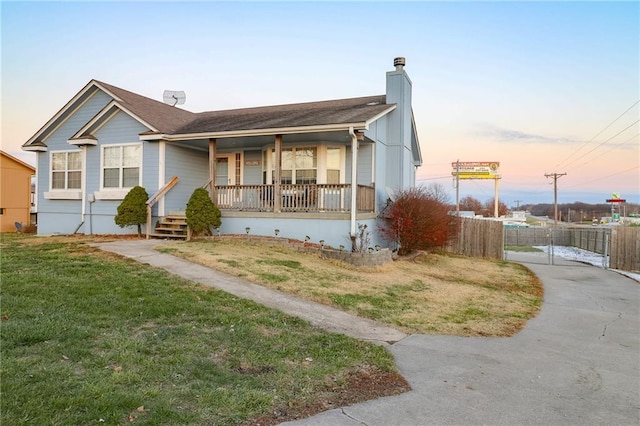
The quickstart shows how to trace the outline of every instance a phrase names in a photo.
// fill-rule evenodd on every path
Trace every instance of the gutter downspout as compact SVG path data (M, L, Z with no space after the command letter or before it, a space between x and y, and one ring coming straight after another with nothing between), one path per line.
M351 173L351 197L350 220L350 235L354 251L355 249L356 228L357 190L357 165L358 143L357 136L354 131L353 127L349 127L349 133L351 137L352 162Z
M81 169L82 181L81 185L82 189L81 194L81 221L73 233L73 234L77 233L79 229L83 226L85 222L87 194L86 193L86 180L87 182L86 171L87 148L86 144L81 146L82 152L82 165Z

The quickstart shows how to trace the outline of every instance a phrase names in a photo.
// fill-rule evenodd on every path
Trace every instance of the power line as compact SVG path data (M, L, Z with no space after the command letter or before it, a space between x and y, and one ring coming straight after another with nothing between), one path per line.
M576 158L564 166L567 167L574 163L578 160L584 157L600 147L611 140L624 132L639 122L640 122L640 120L636 120L635 122L628 126L624 129L617 133L615 135L604 141L586 153Z
M631 146L633 144L627 144L627 142L629 142L634 139L640 136L640 133L639 133L622 142L615 145L610 146L610 148L596 156L591 159L582 165L587 164L592 161L600 157L614 149L618 148L622 148L627 146Z
M436 177L429 178L426 178L416 179L416 181L424 181L435 180L448 179L453 177L450 175L446 176Z
M580 182L582 183L566 187L568 188L572 188L577 187L588 184L593 182L600 181L604 180L604 179L612 177L629 172L633 170L640 169L640 166L635 166L628 169L618 172L605 176L594 179L589 181L584 182Z
M575 155L583 149L584 147L592 142L600 135L619 120L621 118L634 107L640 103L640 99L634 103L626 110L599 132L577 150L573 152L566 158L560 162L555 166L556 168Z

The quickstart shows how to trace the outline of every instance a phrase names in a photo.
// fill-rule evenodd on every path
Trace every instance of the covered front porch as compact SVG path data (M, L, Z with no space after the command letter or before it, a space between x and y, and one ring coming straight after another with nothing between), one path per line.
M374 230L379 188L375 181L375 142L364 135L364 129L339 128L318 130L300 129L285 134L259 135L220 135L216 138L170 141L162 141L165 161L186 166L179 169L181 183L178 191L169 193L163 205L158 207L158 218L163 217L165 211L182 211L194 187L202 187L208 191L213 202L222 213L222 224L217 231L222 234L246 233L248 228L251 235L272 235L279 229L282 237L301 239L308 237L324 240L328 245L348 245L356 234L359 225L365 221Z
M352 184L265 184L261 185L236 185L214 186L214 201L221 211L280 212L294 212L349 213L353 208L352 199L353 195ZM375 187L363 185L357 184L355 195L355 212L375 212Z

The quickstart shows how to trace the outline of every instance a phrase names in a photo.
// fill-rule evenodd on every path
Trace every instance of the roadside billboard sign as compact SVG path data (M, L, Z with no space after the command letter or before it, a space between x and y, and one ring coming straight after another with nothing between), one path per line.
M500 162L494 161L490 161L488 162L452 162L452 176L457 177L460 179L500 179L499 166Z

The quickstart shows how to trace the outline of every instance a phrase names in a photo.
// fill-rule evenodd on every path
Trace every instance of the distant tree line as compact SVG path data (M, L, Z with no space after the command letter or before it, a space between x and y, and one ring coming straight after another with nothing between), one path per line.
M594 219L600 220L603 217L611 217L611 205L606 203L592 204L580 202L558 204L559 220L569 222L588 222ZM460 211L473 211L477 216L490 217L494 217L494 200L493 198L483 202L470 195L468 195L460 199L459 204ZM517 209L514 205L511 209L504 203L499 200L498 207L498 216L504 216L511 210L522 210L527 211L534 216L547 216L551 218L554 216L554 205L551 203L529 204L520 205ZM640 214L640 205L630 203L626 203L620 213L624 213L628 216L632 214ZM456 210L455 204L450 207L452 211Z
M611 205L605 203L591 204L579 202L558 204L559 220L567 222L586 222L595 219L599 220L603 217L611 217ZM551 218L554 216L554 205L551 203L542 203L540 204L529 204L521 206L521 209L527 211L534 216L547 216ZM628 203L623 206L623 210L627 216L640 213L640 205L636 204Z
M460 211L473 211L476 215L486 217L493 217L495 212L495 198L492 198L483 203L479 200L469 195L459 200L459 207ZM498 199L498 216L503 216L507 214L509 210L507 205ZM454 204L451 208L455 211L456 207Z

